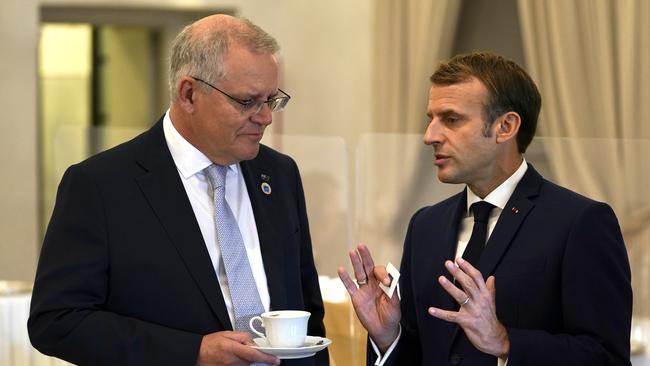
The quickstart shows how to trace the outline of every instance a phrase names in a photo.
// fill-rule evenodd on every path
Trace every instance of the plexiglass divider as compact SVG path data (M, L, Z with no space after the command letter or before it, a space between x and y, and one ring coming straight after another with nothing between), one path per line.
M328 336L333 342L329 349L331 366L341 366L365 364L366 333L357 319L346 291L338 277L336 271L339 265L350 269L347 254L352 244L352 215L349 167L351 158L345 141L338 137L323 137L291 135L274 135L270 140L269 146L289 155L296 161L299 167L304 187L315 263L320 276L320 285L325 307L325 324Z

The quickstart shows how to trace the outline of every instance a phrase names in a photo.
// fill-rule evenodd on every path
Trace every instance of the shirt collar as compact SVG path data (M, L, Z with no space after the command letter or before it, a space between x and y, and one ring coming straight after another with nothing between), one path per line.
M516 171L507 179L495 189L486 196L483 200L488 202L501 209L503 209L515 189L517 185L524 175L528 167L526 160L524 158ZM469 207L476 202L482 201L482 199L472 192L468 186L467 193L467 212L469 212Z
M185 139L176 129L173 124L168 109L163 118L163 128L166 141L175 164L181 175L186 179L202 171L213 163L209 158ZM228 167L230 171L238 174L238 164L233 164Z

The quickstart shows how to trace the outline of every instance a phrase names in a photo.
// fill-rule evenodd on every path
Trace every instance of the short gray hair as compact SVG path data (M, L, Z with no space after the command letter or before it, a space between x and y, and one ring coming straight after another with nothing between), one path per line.
M249 20L244 18L237 18L241 24L229 27L215 27L206 32L194 32L195 23L186 26L176 37L172 44L170 56L169 83L170 97L172 102L177 100L176 84L180 78L187 75L199 77L211 83L218 81L225 75L223 60L231 43L236 42L241 44L254 53L267 53L274 54L279 51L279 45L274 38ZM208 88L201 83L202 88Z

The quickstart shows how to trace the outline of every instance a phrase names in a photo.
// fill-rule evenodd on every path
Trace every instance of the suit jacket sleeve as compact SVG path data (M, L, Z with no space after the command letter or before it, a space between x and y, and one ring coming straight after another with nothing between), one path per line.
M62 357L75 364L110 365L135 365L162 364L193 365L196 361L202 336L179 329L173 329L122 315L117 311L107 312L102 309L107 299L109 276L111 269L108 259L108 234L102 194L93 178L79 166L73 166L67 170L59 187L56 204L44 241L35 282L28 328L31 341L36 348L45 354Z
M508 332L511 344L509 359L509 365L630 365L629 352L630 321L632 309L631 276L625 247L616 217L608 205L594 202L581 212L576 218L566 239L567 243L563 255L560 287L563 324L563 329L559 329L555 332L539 330L509 328ZM497 278L497 292L499 287Z

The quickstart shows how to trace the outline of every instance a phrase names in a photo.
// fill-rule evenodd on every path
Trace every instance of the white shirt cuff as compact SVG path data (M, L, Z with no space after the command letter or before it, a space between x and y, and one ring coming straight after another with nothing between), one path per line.
M383 366L386 361L396 346L401 336L401 326L400 324L399 329L398 335L396 338L387 350L385 354L382 355L380 351L372 339L373 338L369 338L370 342L375 353L377 357L376 362L375 360L374 366Z

